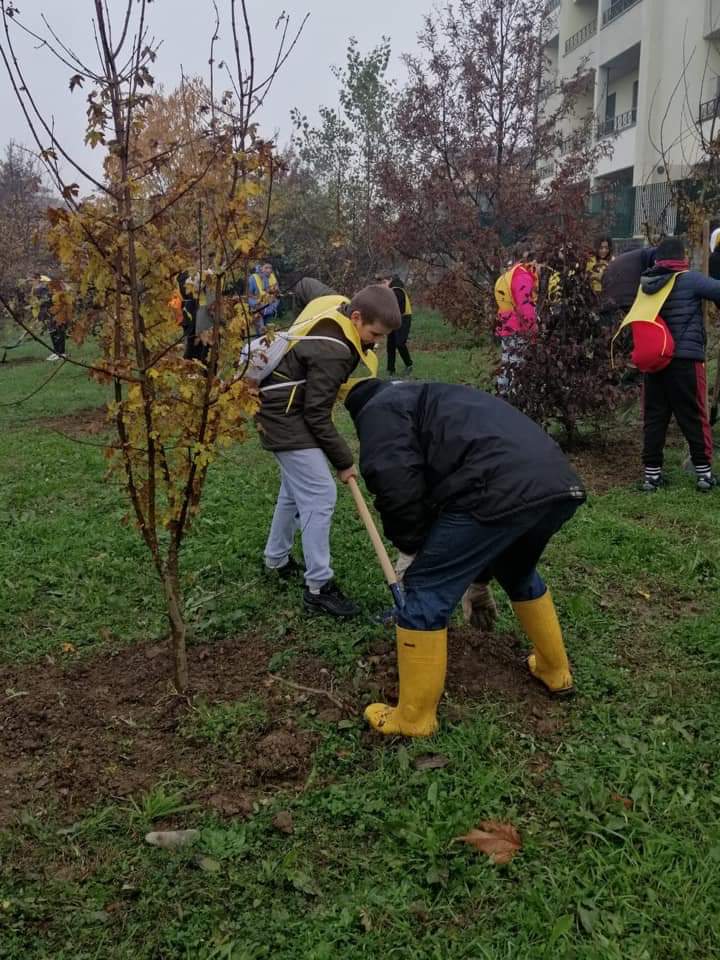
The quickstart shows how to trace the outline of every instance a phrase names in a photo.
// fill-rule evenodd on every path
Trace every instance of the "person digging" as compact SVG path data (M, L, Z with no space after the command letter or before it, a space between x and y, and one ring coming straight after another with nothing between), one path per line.
M405 599L396 628L400 702L394 707L379 703L368 706L364 715L375 730L386 735L429 736L437 729L437 707L445 684L448 624L455 607L463 598L467 618L484 624L488 615L488 583L494 578L506 593L532 646L528 669L552 696L565 697L574 694L573 681L553 600L536 567L549 540L568 522L585 499L583 485L558 446L538 425L504 401L474 388L440 383L395 382L369 378L355 384L344 401L356 428L360 446L359 469L374 499L387 537L407 560L403 578Z

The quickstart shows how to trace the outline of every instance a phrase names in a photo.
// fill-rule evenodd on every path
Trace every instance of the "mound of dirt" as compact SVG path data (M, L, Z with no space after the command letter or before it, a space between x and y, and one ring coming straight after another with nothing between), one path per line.
M97 801L124 798L152 788L165 776L193 783L195 797L225 815L249 815L254 799L281 789L301 789L311 770L317 736L302 728L299 716L312 706L320 720L333 723L348 717L359 717L369 698L379 694L393 701L398 692L393 638L389 632L371 651L360 658L355 678L338 681L320 660L306 656L296 659L291 678L277 679L267 667L275 650L262 638L250 636L220 644L190 648L189 655L194 697L207 704L232 703L250 698L261 703L264 720L244 737L238 751L227 751L223 743L188 735L188 720L193 716L190 702L173 694L166 646L146 644L77 661L0 669L0 826L28 809L38 816L51 809L68 817ZM525 646L510 635L487 636L465 628L451 633L445 714L452 719L452 707L489 697L514 707L540 734L552 734L555 707L525 669Z

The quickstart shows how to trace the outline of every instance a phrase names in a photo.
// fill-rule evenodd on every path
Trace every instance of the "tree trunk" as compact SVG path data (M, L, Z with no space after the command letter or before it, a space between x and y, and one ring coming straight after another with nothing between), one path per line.
M174 667L174 683L178 693L185 693L189 684L186 644L186 626L182 610L180 590L179 585L177 557L168 560L163 579L163 586L165 594L170 630Z

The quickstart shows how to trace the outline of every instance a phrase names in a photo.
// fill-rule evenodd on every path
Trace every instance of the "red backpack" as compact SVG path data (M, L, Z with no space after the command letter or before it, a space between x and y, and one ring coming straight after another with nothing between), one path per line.
M675 273L664 287L657 294L646 294L640 290L630 310L613 337L612 344L623 329L630 325L633 339L632 363L641 373L658 373L670 364L675 352L675 341L669 328L660 313L674 286L679 273Z

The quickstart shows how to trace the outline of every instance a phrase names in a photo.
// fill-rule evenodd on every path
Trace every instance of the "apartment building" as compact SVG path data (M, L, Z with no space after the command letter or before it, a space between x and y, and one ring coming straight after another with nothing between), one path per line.
M567 120L562 134L569 137L591 115L594 139L611 141L613 151L598 161L590 189L597 203L609 187L616 198L613 234L619 238L643 237L647 224L670 234L678 227L669 180L684 180L703 154L701 132L707 137L720 133L720 0L547 0L544 11L543 37L546 57L545 88L551 105L558 79L573 77L579 69L588 75L587 92L577 100L574 117ZM542 163L541 176L550 177L557 161L549 157Z

